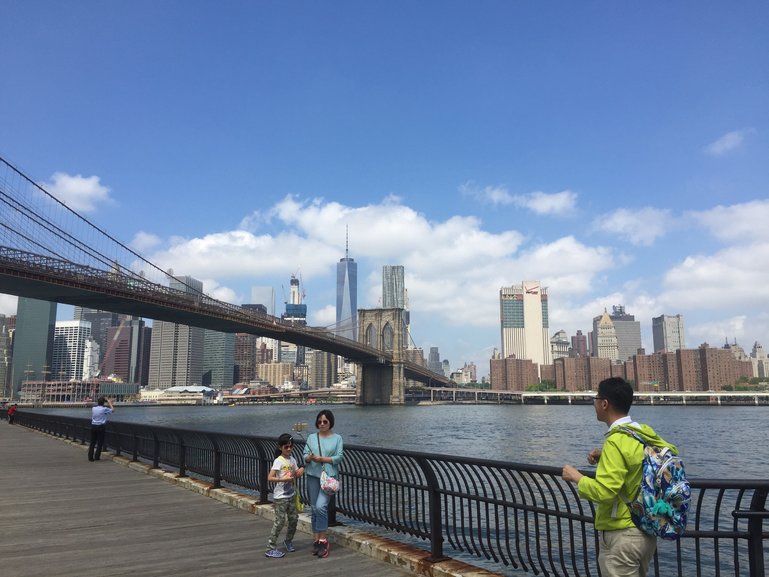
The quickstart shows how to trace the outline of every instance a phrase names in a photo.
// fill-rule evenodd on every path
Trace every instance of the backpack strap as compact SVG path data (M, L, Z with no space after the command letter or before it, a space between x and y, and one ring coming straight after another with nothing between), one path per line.
M611 435L615 432L621 432L625 434L634 438L646 447L648 444L636 431L627 427L623 427L619 426L612 430Z

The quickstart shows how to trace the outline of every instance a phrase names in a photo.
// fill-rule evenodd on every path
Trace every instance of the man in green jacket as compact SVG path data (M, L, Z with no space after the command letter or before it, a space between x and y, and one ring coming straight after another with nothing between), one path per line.
M634 525L628 508L625 503L634 499L640 487L644 454L644 446L630 435L616 430L620 426L633 429L652 446L670 447L677 455L677 449L659 437L651 427L637 423L628 415L633 398L633 388L623 378L613 377L600 382L594 404L597 419L609 427L603 447L589 452L587 459L590 464L597 464L595 479L584 475L571 465L565 465L561 473L564 480L577 483L579 495L597 504L594 525L600 533L600 550L598 560L603 577L645 577L656 547L656 537L647 535Z

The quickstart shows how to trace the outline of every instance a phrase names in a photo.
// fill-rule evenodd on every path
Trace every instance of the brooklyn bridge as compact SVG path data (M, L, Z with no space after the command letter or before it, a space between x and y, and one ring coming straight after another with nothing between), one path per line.
M362 309L358 311L358 342L339 336L329 329L298 325L286 320L215 299L192 287L171 288L179 285L179 278L163 270L57 199L24 173L0 157L0 293L8 294L194 326L229 333L248 333L336 354L360 366L356 400L358 404L403 404L406 381L410 379L430 385L447 386L448 379L407 358L405 354L408 344L403 331L403 311L399 309Z

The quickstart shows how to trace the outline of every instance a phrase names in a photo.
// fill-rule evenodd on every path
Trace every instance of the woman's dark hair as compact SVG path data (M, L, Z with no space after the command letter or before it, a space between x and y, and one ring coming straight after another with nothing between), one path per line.
M327 409L323 409L317 414L315 424L318 428L318 422L322 416L325 416L329 422L329 429L333 429L334 425L334 416L331 411Z
M291 434L285 433L280 435L277 442L279 446L275 450L275 457L281 456L282 452L281 446L282 447L289 444L293 444L293 438Z

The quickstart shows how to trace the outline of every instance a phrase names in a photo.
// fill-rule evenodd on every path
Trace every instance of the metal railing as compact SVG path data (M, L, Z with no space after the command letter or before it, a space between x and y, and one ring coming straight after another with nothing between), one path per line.
M601 575L596 561L600 541L593 525L594 505L578 497L575 486L562 481L559 468L345 445L345 457L341 469L344 489L332 500L330 519L333 525L338 515L429 543L431 560L445 559L448 548L466 560L479 559L533 573L563 577ZM769 515L766 509L769 480L699 480L691 480L693 498L687 530L678 542L660 541L650 573L658 577L765 576L764 562L769 544L763 522ZM210 481L214 487L237 486L267 502L271 487L266 478L277 444L272 438L193 431L111 421L107 426L107 448L132 459L172 468L182 476L192 474ZM84 443L90 438L90 420L23 411L17 413L17 424ZM301 460L302 443L295 443L295 456ZM304 502L307 494L301 478L298 486Z

